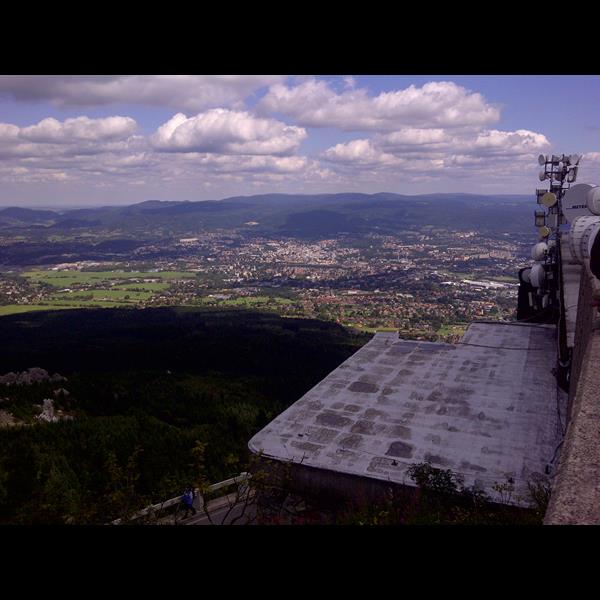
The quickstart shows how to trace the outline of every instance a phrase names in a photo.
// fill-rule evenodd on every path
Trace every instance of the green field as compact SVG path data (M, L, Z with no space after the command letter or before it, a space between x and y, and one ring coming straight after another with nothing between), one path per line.
M397 332L401 331L397 328L389 327L371 327L364 325L351 323L347 323L345 326L349 328L353 328L358 330L362 332L370 333L385 332Z
M226 300L205 296L197 299L199 304L214 304L220 307L245 308L262 308L267 307L270 305L286 305L293 304L293 301L287 298L271 296L258 295L258 296L239 297Z
M100 283L110 280L156 279L167 280L190 278L195 278L197 273L191 272L172 271L152 272L126 271L100 271L96 272L88 271L28 271L21 274L25 277L36 282L43 282L56 287L69 287L75 285L91 284ZM151 285L152 282L145 283L141 280L139 285ZM137 283L132 281L126 284L133 286Z
M92 301L100 300L115 301L121 300L125 302L130 301L134 301L147 300L153 296L153 291L132 291L125 289L112 289L108 290L85 290L69 292L59 292L49 297L49 301L53 302L57 300L70 302L75 300L86 301L90 301L88 297L92 296Z
M162 291L169 288L170 284L165 282L142 282L138 283L134 282L117 284L111 286L111 290L118 290L141 291Z
M145 272L139 271L48 271L37 270L21 273L33 283L45 283L56 289L36 304L12 304L0 307L0 316L43 310L57 310L73 308L109 308L133 306L150 299L157 293L168 289L174 280L195 278L197 273L180 271ZM65 288L75 288L70 291L57 291ZM145 282L144 279L160 280Z
M459 325L444 325L440 327L436 333L439 336L458 335L463 336L469 324L461 324Z
M276 304L292 304L293 302L286 298L263 296L252 296L248 297L243 297L221 301L220 306L230 306L234 307L238 306L247 307L254 307L268 305L269 303Z
M174 280L182 279L196 279L196 273L184 271L163 271L159 272L145 271L54 271L32 270L21 273L32 283L45 283L53 288L44 292L42 300L37 300L36 304L27 304L0 306L0 316L39 310L57 310L71 308L103 308L132 307L148 301L157 294L170 288ZM294 304L291 299L282 296L262 295L232 298L228 300L206 297L195 298L194 304L247 309L271 309L277 306ZM143 281L150 278L156 281Z
M43 310L58 310L62 309L79 308L76 306L67 305L59 306L36 305L4 305L0 307L0 316Z

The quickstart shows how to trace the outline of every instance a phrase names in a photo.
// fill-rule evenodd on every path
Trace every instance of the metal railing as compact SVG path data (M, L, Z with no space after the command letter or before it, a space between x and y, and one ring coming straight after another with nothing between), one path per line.
M160 513L163 510L179 504L182 500L183 494L174 498L147 507L135 513L130 517L124 520L129 521L133 521L149 515ZM226 480L219 482L208 487L206 492L211 493L230 486L235 485L240 486L240 497L246 492L247 482L252 476L247 472L243 472L238 475ZM196 493L194 502L195 506L199 511L204 507L204 499L200 489L196 487L195 492ZM118 525L123 523L124 519L117 519L111 522L112 525Z

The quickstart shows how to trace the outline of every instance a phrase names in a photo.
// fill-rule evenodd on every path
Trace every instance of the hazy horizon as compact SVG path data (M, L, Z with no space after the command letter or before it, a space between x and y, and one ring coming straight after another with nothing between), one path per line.
M366 196L372 196L380 194L392 194L403 196L413 197L436 195L446 195L450 196L463 195L501 197L513 197L517 198L533 196L530 194L502 194L498 193L482 194L474 194L470 192L436 192L416 194L405 194L398 192L383 191L370 193L366 192L342 191L337 192L317 192L309 194L280 193L240 194L218 198L209 198L202 200L185 199L181 200L177 200L150 198L133 202L115 203L79 204L75 203L67 204L5 204L0 201L0 210L8 208L24 208L38 210L76 210L86 208L123 207L141 204L147 202L183 203L224 201L233 198L244 197L248 198L272 195L297 196L310 196L348 194L362 194Z

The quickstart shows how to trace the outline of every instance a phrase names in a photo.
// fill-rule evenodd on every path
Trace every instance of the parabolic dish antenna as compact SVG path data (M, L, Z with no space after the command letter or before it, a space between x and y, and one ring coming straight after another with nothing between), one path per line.
M551 229L547 226L543 226L538 229L538 233L539 233L541 239L547 238L551 233Z
M527 268L522 271L521 276L522 280L526 283L530 283L531 282L530 278L531 272L531 268Z
M544 242L538 242L532 249L531 254L533 261L542 261L546 258L548 251L548 245Z
M573 167L569 167L569 169L567 177L567 181L568 183L572 183L576 181L578 171L578 167L576 166L571 166Z
M590 215L577 217L573 222L569 234L569 245L573 258L581 264L584 259L590 259L591 249L597 235L600 234L600 216Z
M532 266L530 274L530 282L533 287L537 288L541 287L545 279L545 272L544 268L542 264L537 263Z
M600 215L600 187L596 186L589 191L587 195L587 205L590 212L596 215Z
M538 162L540 166L544 166L546 162L546 158L545 155L541 154L540 154L538 158Z
M553 206L556 204L557 200L556 194L555 194L551 192L546 192L541 198L540 203L548 208Z
M542 169L539 173L539 179L540 181L544 181L546 178L546 174L545 169Z
M588 194L596 187L588 184L577 184L569 189L565 194L562 203L562 211L567 222L572 223L577 217L593 215L588 204ZM597 196L595 192L590 198L594 199Z

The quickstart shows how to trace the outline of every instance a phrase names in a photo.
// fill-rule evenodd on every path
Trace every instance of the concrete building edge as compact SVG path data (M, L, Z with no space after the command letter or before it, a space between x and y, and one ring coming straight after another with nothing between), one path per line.
M600 446L598 442L598 429L595 416L600 414L600 403L598 399L598 365L600 361L600 316L595 309L594 302L600 300L600 284L591 272L589 262L585 260L580 281L574 351L572 361L567 427L557 469L557 474L544 520L545 525L572 524L600 524L600 487L596 484L600 477Z

